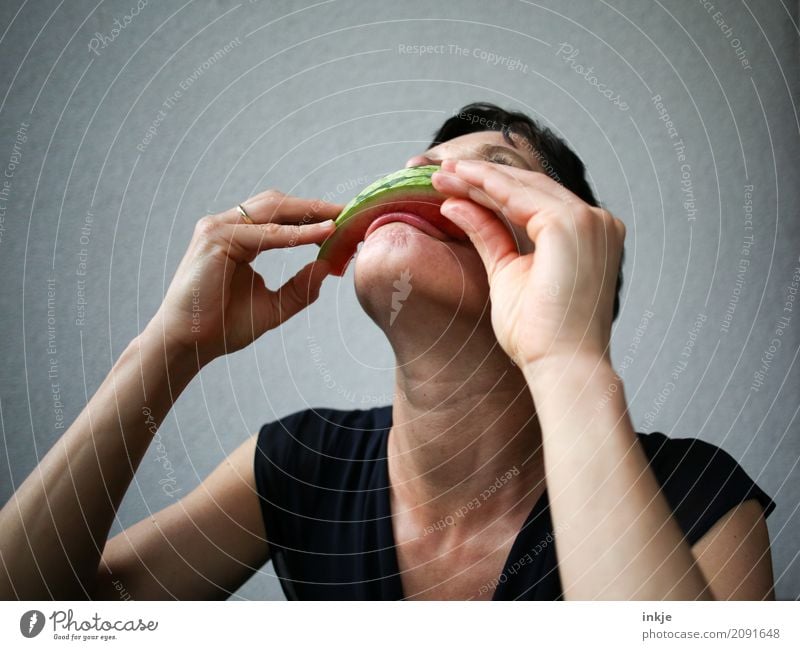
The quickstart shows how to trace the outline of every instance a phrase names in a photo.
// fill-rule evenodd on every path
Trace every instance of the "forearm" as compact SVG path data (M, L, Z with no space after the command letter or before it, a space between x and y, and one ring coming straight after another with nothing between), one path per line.
M590 358L557 363L544 363L524 369L535 402L542 431L550 507L565 598L585 600L595 599L640 600L682 599L687 600L710 598L705 580L658 484L630 421L621 380L607 361Z
M102 384L72 425L45 456L0 512L0 551L3 561L0 573L0 598L82 598L91 594L92 584L115 513L154 434L174 402L192 378L191 364L163 345L158 328L151 325L126 348Z

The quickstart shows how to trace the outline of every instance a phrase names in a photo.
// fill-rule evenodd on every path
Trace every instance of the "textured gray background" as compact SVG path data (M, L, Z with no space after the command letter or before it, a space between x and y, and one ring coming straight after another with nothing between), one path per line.
M0 466L0 502L4 502L57 437L49 367L54 359L67 424L72 421L125 346L153 314L190 237L195 220L268 187L344 201L377 175L401 166L461 104L481 99L528 111L558 130L585 159L598 195L628 226L624 305L612 340L638 429L705 438L728 450L779 504L769 519L778 598L795 599L800 594L798 428L800 306L795 305L759 391L753 385L800 261L797 173L800 149L798 113L798 5L787 0L715 0L711 13L698 1L470 2L386 1L150 3L96 54L88 48L97 31L107 37L136 2L3 1L0 5L0 174L10 173L0 225L2 462ZM362 408L390 401L392 350L355 301L351 267L344 280L327 279L320 300L306 313L247 349L210 365L182 396L161 432L181 497L262 423L308 405ZM121 507L115 532L172 502L161 486L166 470L151 449ZM303 247L263 256L256 265L274 287L306 262L316 249ZM696 214L684 205L680 163L652 99L660 94L684 144ZM281 598L269 564L233 598ZM753 242L748 270L736 279L745 235L744 187L753 184ZM571 66L587 66L628 105L627 111L609 101ZM698 315L706 319L674 388L668 383ZM77 324L79 253L86 248L86 323ZM56 278L51 330L55 349L48 350L47 290L49 277ZM401 45L445 45L446 54L410 55ZM512 69L480 59L481 51L520 60ZM727 332L721 322L733 295L740 296ZM557 54L562 42L580 51L571 62ZM747 52L749 71L738 61L733 39ZM153 138L142 144L160 109L165 110ZM209 65L203 63L228 43L230 52ZM713 17L718 10L732 31L726 34ZM163 106L183 84L187 88L170 108ZM81 231L88 212L94 216L90 234ZM450 54L450 44L468 55Z

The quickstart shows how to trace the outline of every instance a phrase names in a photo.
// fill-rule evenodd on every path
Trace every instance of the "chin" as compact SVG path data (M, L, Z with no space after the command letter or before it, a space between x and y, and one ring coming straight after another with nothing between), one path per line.
M477 253L471 243L452 240L441 241L407 224L398 222L384 225L373 232L361 244L355 260L355 288L359 302L376 324L386 331L389 326L397 327L401 320L416 325L430 319L465 317L476 319L488 313L489 289L485 270ZM394 322L390 323L392 312L396 313Z

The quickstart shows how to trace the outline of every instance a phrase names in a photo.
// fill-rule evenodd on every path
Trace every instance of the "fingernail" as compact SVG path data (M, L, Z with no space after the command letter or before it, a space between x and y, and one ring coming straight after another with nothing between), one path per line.
M447 199L442 203L440 207L440 211L445 212L445 211L450 212L455 211L453 210L458 210L458 204L455 200Z
M449 173L444 173L439 171L433 173L432 178L436 183L451 184L457 183L460 180Z

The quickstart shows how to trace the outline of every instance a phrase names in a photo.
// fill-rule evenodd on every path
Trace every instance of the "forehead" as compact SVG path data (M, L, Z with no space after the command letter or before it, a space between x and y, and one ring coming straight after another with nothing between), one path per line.
M428 153L433 153L443 157L456 157L472 155L487 147L504 147L513 151L525 159L534 170L540 169L540 156L526 139L511 132L510 137L513 143L509 143L500 131L479 131L456 137L428 149Z

